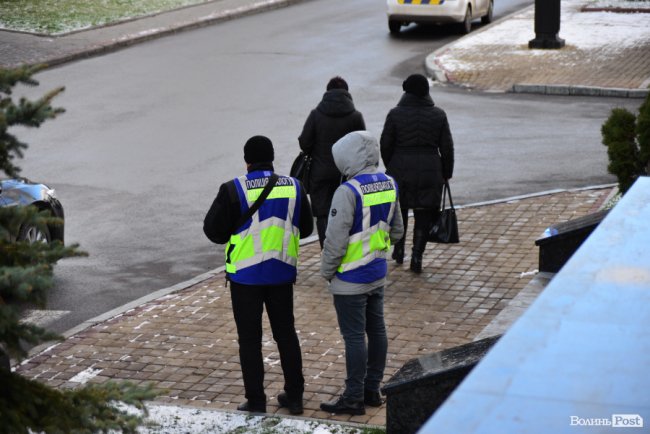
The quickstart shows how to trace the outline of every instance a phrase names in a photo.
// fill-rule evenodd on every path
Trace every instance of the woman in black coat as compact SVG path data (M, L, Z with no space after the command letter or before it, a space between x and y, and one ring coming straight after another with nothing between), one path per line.
M403 83L404 93L397 106L388 113L381 137L381 156L389 174L395 178L398 185L401 209L406 233L408 210L414 209L413 248L410 269L419 274L422 268L422 255L426 246L428 231L439 210L444 182L452 178L454 163L454 147L446 113L435 105L429 94L429 84L427 78L419 74L412 74ZM405 237L394 246L393 257L399 265L403 263Z
M365 124L362 114L356 110L346 81L338 76L333 78L328 82L326 91L317 107L310 112L298 140L301 149L312 158L309 183L309 192L311 197L312 213L316 218L317 230L320 244L322 249L329 211L334 192L340 184L342 176L334 162L331 150L334 143L347 134L354 131L365 130Z

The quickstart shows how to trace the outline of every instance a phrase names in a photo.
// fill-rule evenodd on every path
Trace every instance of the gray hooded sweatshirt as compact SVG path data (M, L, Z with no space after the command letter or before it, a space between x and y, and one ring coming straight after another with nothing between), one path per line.
M339 295L350 295L363 294L385 285L385 276L374 282L360 284L342 281L336 276L336 272L339 267L348 247L349 235L353 223L356 203L356 197L354 192L346 186L341 185L336 191L332 201L321 259L321 275L330 282L329 289L331 293ZM378 167L379 159L379 148L377 140L367 131L356 131L346 135L335 143L332 148L334 161L339 171L349 179L357 175L379 173ZM403 237L404 228L398 201L395 211L389 234L391 243L395 243Z

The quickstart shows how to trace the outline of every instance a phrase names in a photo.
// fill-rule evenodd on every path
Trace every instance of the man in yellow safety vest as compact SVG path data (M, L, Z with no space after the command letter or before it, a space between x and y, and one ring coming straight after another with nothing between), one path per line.
M211 241L226 245L225 257L227 278L230 283L232 306L239 339L239 351L246 401L237 408L243 411L266 412L266 397L263 386L264 370L262 351L262 311L266 307L274 338L278 346L284 377L284 391L277 396L281 407L287 407L292 414L302 414L304 382L300 347L294 324L293 305L293 285L296 279L299 241L313 232L313 220L309 201L301 183L297 179L273 174L274 149L270 140L263 136L253 136L244 145L244 159L247 164L247 174L222 184L214 201L204 220L204 232Z

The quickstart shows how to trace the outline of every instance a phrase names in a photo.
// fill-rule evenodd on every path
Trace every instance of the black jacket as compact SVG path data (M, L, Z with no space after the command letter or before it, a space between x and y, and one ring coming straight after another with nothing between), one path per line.
M354 131L365 130L365 124L362 114L356 110L350 93L342 89L333 89L325 93L321 101L315 109L311 111L304 125L303 130L298 139L300 147L303 151L312 156L312 163L310 177L310 192L312 200L312 208L316 216L327 215L333 194L341 180L341 175L334 162L331 150L334 143L347 134Z
M445 179L452 179L454 164L454 146L446 114L443 110L435 106L430 96L420 97L405 92L397 106L388 113L380 141L382 158L388 174L396 178L400 193L400 203L403 208L437 208L440 203L442 186Z
M233 179L221 185L218 193L204 219L204 224L203 229L206 236L213 242L219 244L224 244L228 242L231 236L237 228L235 226L237 222L242 215L240 202ZM312 234L313 228L313 219L309 201L302 185L300 185L301 196L300 221L299 227L300 231L300 237L305 238ZM269 170L273 171L273 167L270 163L262 164L252 165L249 171L262 170Z

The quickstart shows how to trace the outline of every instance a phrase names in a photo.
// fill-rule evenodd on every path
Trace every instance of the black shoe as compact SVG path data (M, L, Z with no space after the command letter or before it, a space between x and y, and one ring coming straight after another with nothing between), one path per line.
M282 392L276 397L281 407L287 408L292 415L298 415L303 413L303 402L302 395L298 398L291 400L288 396L286 392Z
M364 389L364 404L368 406L375 407L380 407L384 402L379 392L373 392L366 389L365 391Z
M345 398L342 396L335 401L323 403L320 404L320 409L324 411L329 413L340 414L361 415L365 415L365 407L363 401L356 401Z
M248 401L246 401L238 406L237 405L237 410L242 411L257 413L266 413L266 405L264 404L252 404Z

